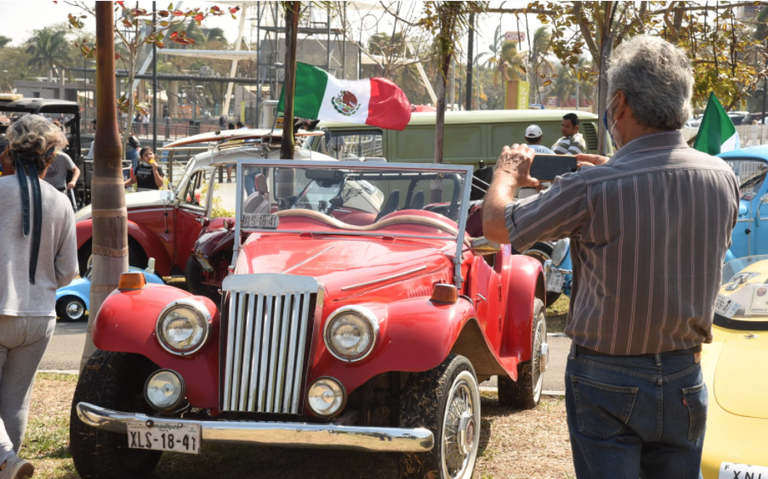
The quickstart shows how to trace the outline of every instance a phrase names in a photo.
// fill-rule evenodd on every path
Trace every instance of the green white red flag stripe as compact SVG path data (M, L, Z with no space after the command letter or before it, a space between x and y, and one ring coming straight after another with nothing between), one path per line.
M294 115L303 118L366 124L392 130L403 130L409 122L411 114L410 103L402 90L391 81L385 78L373 78L358 80L345 80L337 79L318 67L302 63L297 63L296 84L294 102ZM278 105L278 112L284 112L284 89Z
M740 148L739 136L733 123L716 97L713 91L710 95L706 109L700 124L696 140L694 144L694 148L700 151L713 155Z

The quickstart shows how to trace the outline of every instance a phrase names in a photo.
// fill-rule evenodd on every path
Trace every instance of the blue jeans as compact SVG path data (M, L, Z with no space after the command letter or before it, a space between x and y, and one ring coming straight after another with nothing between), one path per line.
M661 357L657 355L631 356L601 356L575 353L572 349L566 368L566 407L575 471L578 478L643 479L663 478L698 479L705 431L708 397L700 366L692 353Z

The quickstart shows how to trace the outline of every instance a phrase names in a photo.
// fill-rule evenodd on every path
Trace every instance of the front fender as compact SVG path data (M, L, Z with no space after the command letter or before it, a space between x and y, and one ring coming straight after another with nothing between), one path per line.
M93 330L93 340L97 348L107 351L134 353L143 355L162 368L172 369L182 376L186 384L188 400L193 407L204 408L218 408L219 360L219 328L220 318L216 305L206 297L196 296L177 288L164 285L149 284L141 290L125 291L115 290L103 303L95 319ZM211 315L210 333L206 343L199 351L189 357L180 357L167 352L159 343L155 332L156 320L163 309L172 301L186 298L190 298L202 303Z
M152 233L133 221L127 219L127 224L128 236L136 241L144 251L147 258L156 258L155 269L160 276L169 276L171 273L171 260L166 249L161 241ZM79 250L92 239L93 231L92 219L87 219L76 223L76 227L77 249ZM138 265L144 267L147 265Z
M465 324L475 315L474 307L467 301L461 298L456 304L434 304L425 297L402 300L388 305L370 307L377 315L380 323L380 335L372 353L362 361L349 363L334 358L325 346L322 333L325 321L316 321L314 328L314 342L312 349L311 362L307 379L309 384L315 379L322 376L330 376L339 379L344 385L348 392L353 391L369 379L381 373L392 371L420 372L432 369L441 364L450 353Z
M160 276L168 276L171 274L172 262L167 249L161 240L153 233L142 226L132 221L128 220L127 222L128 236L134 239L143 249L147 258L156 258L155 269Z
M545 302L545 286L543 269L541 263L536 259L522 255L512 255L508 272L508 288L506 300L506 319L500 354L502 358L516 357L518 362L524 362L531 359L532 351L532 325L534 300L538 298Z

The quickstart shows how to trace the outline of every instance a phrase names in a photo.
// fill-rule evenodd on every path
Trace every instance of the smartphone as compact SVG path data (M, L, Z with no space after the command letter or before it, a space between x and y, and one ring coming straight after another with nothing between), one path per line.
M530 171L530 176L541 181L554 181L555 177L568 173L577 171L577 162L575 156L569 155L558 155L536 154L532 163Z

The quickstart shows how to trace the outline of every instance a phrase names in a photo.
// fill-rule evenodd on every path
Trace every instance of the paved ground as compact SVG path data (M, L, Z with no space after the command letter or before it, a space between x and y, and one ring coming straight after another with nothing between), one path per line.
M51 370L78 371L85 338L86 322L73 323L58 321L53 337L40 366L40 370ZM560 335L550 335L548 339L551 355L543 387L545 393L560 394L564 391L564 372L567 355L570 347L570 339ZM495 387L497 379L493 378L480 386Z

